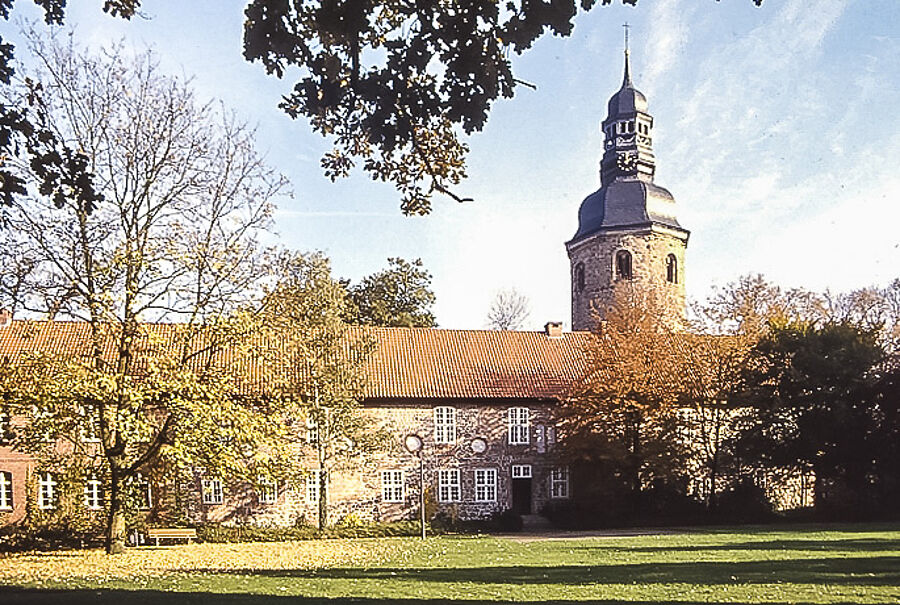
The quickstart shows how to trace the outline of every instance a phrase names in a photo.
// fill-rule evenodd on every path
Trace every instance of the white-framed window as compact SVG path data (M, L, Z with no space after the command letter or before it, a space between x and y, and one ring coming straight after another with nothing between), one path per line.
M460 471L457 469L438 469L438 498L439 502L455 502L461 500L461 492Z
M202 503L209 505L217 505L223 503L223 488L221 479L202 479Z
M79 411L80 421L80 438L82 442L89 443L100 443L99 423L97 407L92 405L86 405L81 407Z
M532 465L512 465L511 470L511 474L513 479L532 479Z
M560 499L569 498L569 473L567 467L554 467L550 473L550 498Z
M89 475L86 481L84 491L84 503L87 508L91 510L100 510L103 506L103 493L101 480L95 475Z
M260 504L275 504L278 496L278 490L277 481L265 476L259 476L257 483L257 490L258 500Z
M552 448L555 444L557 440L556 428L553 426L547 426L545 430L545 437L547 449Z
M13 437L12 424L12 417L9 411L5 409L0 409L0 446L11 441Z
M310 503L318 503L320 490L320 479L322 471L317 469L309 471L306 477L306 500Z
M403 502L404 496L404 473L400 470L386 470L382 472L382 500L385 502Z
M56 436L53 430L51 419L52 414L50 411L42 409L36 405L32 405L31 411L32 413L30 423L40 431L40 439L46 442L52 442Z
M39 475L38 482L38 508L44 510L48 510L56 508L58 501L57 481L54 475L49 472L44 472Z
M134 478L134 482L137 492L139 510L148 510L152 508L152 489L150 480L141 473L137 473Z
M312 445L318 443L319 439L319 429L317 421L311 416L307 416L306 421L306 442Z
M475 502L495 502L497 498L497 473L496 469L477 469L474 471L475 483Z
M13 496L12 473L8 471L0 471L0 510L13 510Z
M520 407L514 407L508 409L508 441L510 445L515 445L528 444L530 441L530 416L528 408Z
M435 443L456 443L456 408L448 406L440 406L434 408L434 421L435 433L434 437Z

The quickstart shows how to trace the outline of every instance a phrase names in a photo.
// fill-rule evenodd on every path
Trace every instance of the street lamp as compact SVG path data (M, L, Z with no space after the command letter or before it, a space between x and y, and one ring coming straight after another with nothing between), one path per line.
M415 434L408 434L404 440L404 446L409 453L416 455L419 459L419 477L420 515L420 521L421 537L424 541L426 537L425 516L425 493L424 470L423 442L422 438Z

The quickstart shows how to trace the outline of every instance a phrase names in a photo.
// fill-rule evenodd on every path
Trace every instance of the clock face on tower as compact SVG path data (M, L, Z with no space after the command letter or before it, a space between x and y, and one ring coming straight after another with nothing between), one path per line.
M636 168L637 155L631 152L617 154L617 165L620 170L625 171L630 171Z

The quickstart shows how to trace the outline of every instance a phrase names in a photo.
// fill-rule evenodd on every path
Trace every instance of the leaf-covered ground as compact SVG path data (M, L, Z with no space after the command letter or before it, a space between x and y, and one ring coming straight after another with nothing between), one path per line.
M0 603L200 603L207 605L242 603L375 603L569 601L623 601L643 603L900 603L900 524L825 527L706 530L660 535L527 541L482 537L440 537L423 541L401 538L244 544L203 544L134 550L111 558L97 551L19 554L0 557Z

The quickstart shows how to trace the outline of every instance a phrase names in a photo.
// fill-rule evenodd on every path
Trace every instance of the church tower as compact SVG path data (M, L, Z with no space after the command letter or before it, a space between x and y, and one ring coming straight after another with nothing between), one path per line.
M582 202L579 212L579 225L575 235L566 245L571 267L572 330L591 330L614 301L615 293L628 287L638 295L655 297L659 304L664 304L673 323L682 323L685 311L684 259L689 233L677 222L674 196L670 192L654 183L655 159L652 149L653 119L649 113L646 97L633 86L630 71L630 56L626 31L624 79L621 88L609 99L607 116L601 126L605 139L600 167L601 187Z

